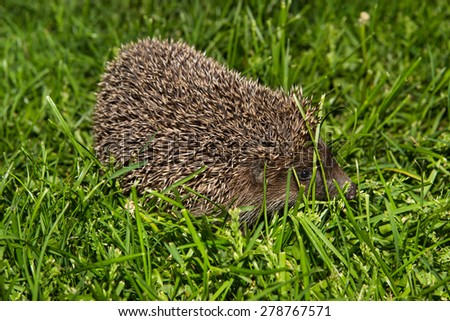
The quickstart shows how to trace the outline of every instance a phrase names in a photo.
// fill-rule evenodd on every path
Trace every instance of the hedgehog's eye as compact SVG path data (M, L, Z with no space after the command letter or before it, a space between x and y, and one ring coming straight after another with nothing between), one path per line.
M312 169L306 168L305 169L301 169L298 173L298 176L300 180L304 180L305 181L310 179L312 175Z

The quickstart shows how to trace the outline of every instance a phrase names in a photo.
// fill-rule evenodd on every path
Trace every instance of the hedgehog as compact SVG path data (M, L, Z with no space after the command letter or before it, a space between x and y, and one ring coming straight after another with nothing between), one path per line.
M181 41L163 40L148 38L122 46L116 59L108 63L99 85L94 113L93 133L95 154L103 164L132 168L120 180L125 193L134 186L141 195L151 190L165 190L189 175L196 173L194 177L180 185L178 193L186 196L184 206L194 215L212 214L233 208L245 209L240 212L239 220L250 226L256 223L264 208L271 215L285 206L287 190L289 186L288 202L292 207L302 190L306 196L314 193L317 200L325 200L339 195L339 189L346 190L345 197L352 200L355 196L356 186L338 165L330 150L321 139L314 141L312 135L320 122L316 106L296 87L287 93L280 89L269 88L230 69ZM287 179L289 170L292 174L288 185ZM313 172L316 180L312 185Z

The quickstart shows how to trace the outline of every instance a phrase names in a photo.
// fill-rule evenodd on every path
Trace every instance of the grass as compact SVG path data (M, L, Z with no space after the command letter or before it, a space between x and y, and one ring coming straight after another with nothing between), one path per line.
M0 87L0 299L5 300L397 300L450 300L450 73L449 8L446 2L390 1L345 2L334 0L309 2L247 1L165 1L161 5L151 1L35 1L5 0L0 5L1 70ZM325 94L323 135L338 154L339 161L359 187L356 201L334 200L325 204L306 202L278 215L253 233L240 233L236 210L230 213L231 220L191 217L178 200L156 193L144 196L149 205L142 208L139 196L122 194L115 173L103 173L92 152L91 119L96 87L106 62L113 57L121 43L149 36L180 38L227 65L274 88L298 85L317 102Z

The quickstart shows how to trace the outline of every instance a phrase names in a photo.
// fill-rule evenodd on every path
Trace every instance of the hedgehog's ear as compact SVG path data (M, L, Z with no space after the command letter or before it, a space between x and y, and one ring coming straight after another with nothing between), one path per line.
M251 166L250 171L251 183L255 185L256 186L260 186L264 184L265 174L265 170L266 166L264 161L258 160L259 161L254 161Z

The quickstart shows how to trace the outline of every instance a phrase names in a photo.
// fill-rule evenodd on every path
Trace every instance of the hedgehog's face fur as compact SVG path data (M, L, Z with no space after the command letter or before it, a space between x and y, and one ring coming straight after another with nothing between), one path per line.
M265 197L267 212L272 213L283 208L286 202L286 195L288 180L288 172L291 171L288 205L293 206L299 196L301 190L310 199L313 193L316 200L326 200L338 196L339 192L336 185L344 192L347 199L354 199L356 192L356 186L338 165L330 150L320 139L316 147L312 143L306 144L298 153L298 157L289 161L281 158L271 162L254 161L247 170L240 175L239 183L240 189L238 195L234 196L237 204L248 205L254 203L254 209L245 213L241 217L241 222L256 222L257 218L261 212L261 205ZM316 164L313 163L313 153L317 153L317 159ZM314 165L316 169L314 174Z

